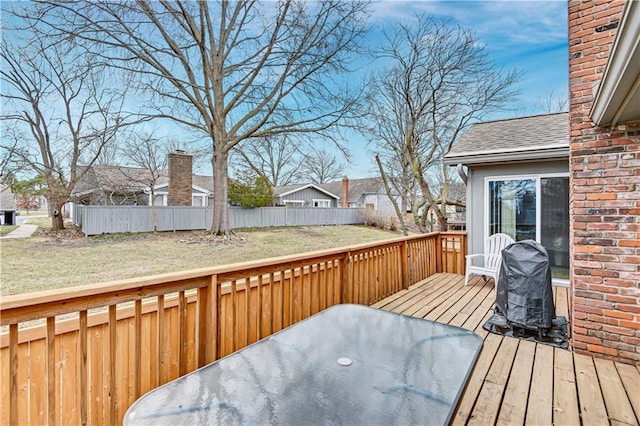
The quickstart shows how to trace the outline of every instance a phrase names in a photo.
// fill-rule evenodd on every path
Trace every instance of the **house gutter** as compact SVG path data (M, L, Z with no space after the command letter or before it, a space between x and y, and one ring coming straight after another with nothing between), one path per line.
M600 84L594 87L594 101L589 116L597 126L616 125L620 122L622 116L636 108L632 103L632 99L640 95L640 37L640 1L630 1L626 3L606 69ZM636 112L636 118L640 118Z
M485 151L473 152L462 155L449 155L444 158L444 164L451 166L455 166L462 164L467 166L472 165L485 165L509 162L549 160L557 160L569 157L569 146L556 146L541 147L534 150L515 151L507 152Z

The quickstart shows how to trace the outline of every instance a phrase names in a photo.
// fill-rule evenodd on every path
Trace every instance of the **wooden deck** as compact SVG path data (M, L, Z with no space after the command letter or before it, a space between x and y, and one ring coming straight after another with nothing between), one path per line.
M436 274L373 305L378 308L459 326L473 331L484 338L484 345L452 423L485 425L500 424L564 425L593 424L639 425L640 419L640 372L635 366L598 359L545 345L488 333L481 326L491 316L495 299L493 281L485 282L478 276L465 288L463 275ZM570 320L568 289L554 287L556 313Z

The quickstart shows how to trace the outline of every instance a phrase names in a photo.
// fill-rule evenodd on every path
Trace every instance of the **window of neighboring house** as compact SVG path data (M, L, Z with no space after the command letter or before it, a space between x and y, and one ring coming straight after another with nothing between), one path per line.
M375 209L375 205L372 203L366 203L365 206L366 209L373 210Z
M331 200L317 199L313 199L313 206L316 207L326 208L331 207Z
M303 207L304 205L304 200L283 200L284 205L287 207Z
M552 270L552 277L557 280L568 280L569 276L569 180L567 175L538 175L497 178L487 178L487 203L488 203L485 232L485 238L499 232L509 235L517 241L532 239L541 243L547 249Z

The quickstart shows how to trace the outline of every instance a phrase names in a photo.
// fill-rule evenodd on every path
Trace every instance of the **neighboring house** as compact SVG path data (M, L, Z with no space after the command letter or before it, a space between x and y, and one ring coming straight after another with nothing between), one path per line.
M300 207L334 207L371 209L384 216L395 216L395 210L391 200L386 193L381 178L367 178L350 180L345 177L340 181L322 184L304 184L283 186L274 188L275 204L279 206Z
M213 205L213 176L207 176L193 175L193 184L191 185L192 191L192 206L209 206ZM163 179L163 183L159 183L154 186L154 192L156 200L155 203L158 206L168 206L169 188L168 179Z
M6 184L0 183L0 211L11 210L16 210L16 202L10 186Z
M11 190L10 186L0 182L0 220L1 224L15 224L16 204L15 198Z
M97 205L150 205L150 184L152 180L151 172L147 169L115 166L106 166L96 165L90 167L75 187L71 195L72 201L80 204ZM213 197L213 176L192 175L192 206L205 206L212 205ZM168 198L169 174L168 170L161 170L158 178L154 187L155 197L155 205L160 206L168 206ZM83 168L78 172L84 172Z
M466 230L466 186L464 183L450 183L447 200L459 203L465 205L465 206L454 205L448 204L445 209L447 220L447 224L448 230ZM437 222L436 215L431 208L427 208L427 221L429 230L433 230L437 228Z
M640 364L640 86L640 1L574 2L569 4L569 31L570 179L571 265L573 350L585 352L630 363Z
M454 166L463 165L467 167L467 184L466 195L468 216L466 220L470 253L483 253L484 242L490 235L500 232L511 236L514 240L535 239L545 246L551 255L552 273L555 282L568 285L569 271L569 126L568 112L557 113L486 122L472 125L445 157L445 163Z
M382 179L378 177L355 179L349 179L345 177L340 181L321 184L304 184L283 186L274 188L275 204L279 206L300 207L335 207L368 209L383 217L396 217L396 212L392 200L386 193ZM464 209L453 206L447 206L447 215L451 229L463 229L465 225L464 220ZM464 190L460 191L455 184L451 191L455 200L464 202ZM401 195L396 195L396 201L401 208Z
M338 207L339 196L324 189L318 185L312 184L301 184L299 185L290 185L274 187L273 192L276 206L299 207L317 207L321 208Z
M355 179L348 179L346 177L339 181L318 185L330 192L340 194L340 198L339 205L350 208L361 208L373 210L384 216L397 216L391 199L386 193L382 179L378 177ZM398 195L396 200L400 206L400 196Z

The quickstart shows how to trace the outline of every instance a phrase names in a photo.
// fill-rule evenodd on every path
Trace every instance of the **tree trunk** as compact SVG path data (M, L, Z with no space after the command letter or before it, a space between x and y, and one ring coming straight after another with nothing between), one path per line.
M212 162L214 178L214 195L213 218L212 225L210 230L213 235L223 235L228 236L230 232L228 214L228 153L220 149L215 149L215 153Z
M56 199L50 199L49 201L51 210L52 226L52 231L59 231L64 229L64 223L63 210L64 202Z
M404 236L408 236L408 229L404 220L404 211L401 211L396 198L392 192L388 182L388 179L381 162L378 154L376 154L375 157L381 176L384 185L385 191L392 203L399 221ZM404 197L402 198L403 202L404 207Z
M152 182L151 187L150 193L151 201L152 222L153 228L153 232L156 233L158 224L157 213L155 195L155 189L154 191L155 182Z

